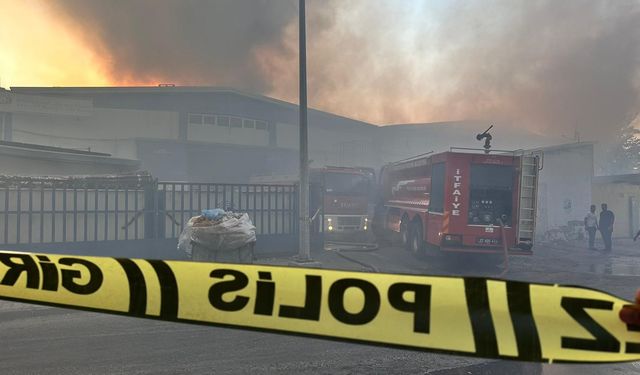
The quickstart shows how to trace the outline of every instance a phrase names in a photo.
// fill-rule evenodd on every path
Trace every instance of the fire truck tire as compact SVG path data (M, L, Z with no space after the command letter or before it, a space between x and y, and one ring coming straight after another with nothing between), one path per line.
M400 224L399 237L399 245L408 250L409 250L409 246L410 228L408 221L408 217L404 216L403 217Z
M411 252L416 256L423 256L425 252L425 245L424 241L422 223L418 221L411 223L409 234L409 243L408 247Z

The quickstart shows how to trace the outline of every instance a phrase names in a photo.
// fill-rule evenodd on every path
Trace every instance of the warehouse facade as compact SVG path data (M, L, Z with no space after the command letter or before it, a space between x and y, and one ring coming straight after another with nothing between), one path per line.
M298 172L299 114L297 105L268 97L220 87L189 87L159 86L152 87L17 87L0 92L10 104L0 105L0 114L9 119L3 128L4 140L104 153L118 158L140 160L142 167L164 181L246 182L254 175L293 174ZM431 124L411 124L380 126L309 108L309 157L312 167L333 166L358 166L378 168L387 163L430 151L447 151L450 146L479 147L474 135L488 127L487 122L446 122ZM518 149L549 144L548 140L514 127L494 130L494 148Z
M296 105L262 96L243 93L232 89L193 87L134 87L108 88L12 88L10 96L50 98L62 105L68 101L82 106L82 110L64 117L29 113L12 113L11 140L20 142L42 144L104 152L121 158L140 159L143 168L164 180L245 182L250 175L270 173L283 174L296 171L298 160L298 110ZM374 125L311 109L309 113L309 149L312 166L337 165L375 166L379 163L374 152Z

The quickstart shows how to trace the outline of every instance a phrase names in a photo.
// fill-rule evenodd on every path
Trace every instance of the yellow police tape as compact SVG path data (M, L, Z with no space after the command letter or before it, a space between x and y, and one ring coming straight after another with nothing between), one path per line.
M628 302L602 292L581 287L561 286L481 278L383 274L286 267L39 254L0 251L0 299L29 302L154 319L296 334L412 349L483 357L545 362L606 362L640 360L640 332L637 327L629 327L618 318L619 309Z

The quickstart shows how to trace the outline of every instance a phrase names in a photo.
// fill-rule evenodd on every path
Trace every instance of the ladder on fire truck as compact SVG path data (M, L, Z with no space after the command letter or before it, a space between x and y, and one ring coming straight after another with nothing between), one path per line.
M532 243L534 237L537 199L538 174L541 167L541 156L540 152L535 154L522 154L520 164L521 174L520 181L519 204L518 243Z

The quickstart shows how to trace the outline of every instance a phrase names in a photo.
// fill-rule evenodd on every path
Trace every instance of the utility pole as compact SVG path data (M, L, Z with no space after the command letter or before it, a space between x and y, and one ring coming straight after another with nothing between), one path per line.
M310 225L309 202L308 137L307 108L306 55L306 31L305 8L305 0L299 0L299 113L300 117L299 122L299 156L300 180L299 203L299 218L300 222L299 231L299 261L303 262L307 262L311 261L310 250Z

